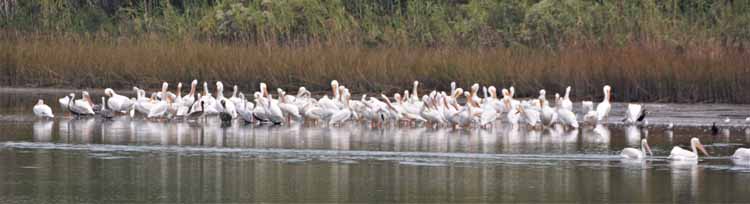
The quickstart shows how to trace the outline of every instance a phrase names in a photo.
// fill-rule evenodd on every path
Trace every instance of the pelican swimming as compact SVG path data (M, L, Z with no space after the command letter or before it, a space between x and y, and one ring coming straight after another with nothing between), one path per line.
M54 116L51 109L48 105L44 104L44 101L41 99L39 99L35 106L34 106L32 110L34 114L38 117L45 118L54 118Z
M602 102L597 105L596 110L596 117L597 121L602 122L603 120L605 123L608 118L611 108L610 100L611 94L611 88L608 84L603 87L604 97L602 101Z
M750 148L738 148L732 156L732 159L749 160L750 160Z
M672 149L668 158L672 160L676 160L697 161L698 159L698 155L697 150L700 150L704 155L709 156L709 155L702 144L700 142L698 138L693 137L690 141L692 151L689 151L684 149L677 146L676 146Z
M620 156L625 159L641 159L647 157L646 153L647 153L652 156L653 156L653 154L648 144L646 139L644 138L645 139L641 139L641 144L640 149L637 149L630 147L625 148L621 151Z

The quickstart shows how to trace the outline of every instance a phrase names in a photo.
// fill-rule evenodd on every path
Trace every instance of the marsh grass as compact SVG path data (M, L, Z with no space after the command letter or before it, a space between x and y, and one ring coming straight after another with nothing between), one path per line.
M104 87L127 88L134 86L157 88L161 81L220 80L231 85L237 84L244 91L256 90L258 82L264 81L272 86L294 90L300 85L312 90L328 90L330 80L337 79L356 92L391 92L408 88L415 79L421 81L424 89L448 89L449 82L454 81L465 87L474 82L501 87L516 86L520 96L535 96L542 87L550 93L562 92L567 85L573 86L573 97L577 100L600 100L602 85L609 84L614 87L614 98L618 101L705 102L750 103L750 94L743 88L750 87L749 72L750 57L740 50L726 49L711 43L704 43L675 48L659 42L635 42L620 46L578 44L555 51L543 49L493 47L489 48L474 48L445 46L431 47L412 47L384 46L371 48L349 44L315 41L301 45L278 45L271 43L222 42L203 39L162 40L157 37L117 38L94 34L88 36L56 34L3 33L0 42L0 66L3 86L28 87L66 87L85 88Z

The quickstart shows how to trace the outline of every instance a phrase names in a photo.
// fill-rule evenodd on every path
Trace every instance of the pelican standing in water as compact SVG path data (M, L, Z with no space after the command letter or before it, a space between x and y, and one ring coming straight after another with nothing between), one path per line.
M596 118L598 122L607 121L608 119L609 113L611 109L610 99L611 95L611 88L608 84L603 87L604 97L601 103L600 102L596 108Z
M646 153L647 153L652 156L653 156L653 154L649 145L648 144L646 139L645 138L641 140L641 145L640 149L630 148L632 147L624 148L620 154L621 157L625 159L641 159L647 157Z
M33 113L37 116L43 118L54 118L54 116L51 109L48 105L44 104L44 101L41 99L39 99L37 103L33 108Z
M109 88L107 88L104 92L107 97L110 97L107 101L107 106L108 106L110 110L125 113L133 108L134 102L132 101L128 98L124 96L117 94L113 89Z
M692 151L689 151L684 149L677 146L676 146L672 149L670 154L668 158L672 160L689 161L697 161L698 159L698 155L697 150L700 150L704 155L709 156L710 156L707 152L704 147L700 142L698 138L693 137L690 141Z
M643 105L637 104L628 104L626 111L626 115L624 119L623 117L623 122L629 123L632 124L641 121L645 118L645 113L646 115L645 109L643 109Z

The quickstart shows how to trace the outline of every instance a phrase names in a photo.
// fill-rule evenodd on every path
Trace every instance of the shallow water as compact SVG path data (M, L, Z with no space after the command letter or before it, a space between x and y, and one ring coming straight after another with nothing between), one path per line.
M0 162L0 203L92 202L242 202L257 201L280 202L540 202L750 202L750 161L733 161L728 158L736 148L750 146L750 131L745 130L743 113L750 113L750 106L730 105L698 105L646 104L651 112L648 129L618 124L623 105L616 103L611 124L574 130L554 128L534 130L497 123L492 130L480 129L463 130L389 127L372 130L365 125L349 124L343 127L257 126L236 122L228 127L222 127L217 117L204 122L167 121L163 122L124 117L108 120L97 118L38 120L29 111L38 98L45 98L55 110L57 93L34 94L30 92L0 93ZM665 158L674 145L686 147L691 137L699 137L712 155L696 163L672 162ZM643 136L648 139L656 156L643 162L621 161L617 154L625 147L636 147ZM704 129L713 122L720 122L721 134L713 136ZM678 126L672 131L665 130L664 125L672 121ZM722 123L729 116L734 122Z

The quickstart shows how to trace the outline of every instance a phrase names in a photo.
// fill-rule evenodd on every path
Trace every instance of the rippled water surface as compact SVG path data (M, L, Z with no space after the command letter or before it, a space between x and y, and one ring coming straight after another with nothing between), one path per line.
M623 105L616 103L611 124L574 130L554 128L536 130L497 123L494 128L461 130L399 127L374 128L354 123L339 127L328 127L248 125L238 122L223 128L216 117L205 122L147 121L139 118L121 117L110 120L95 118L72 119L57 111L58 119L38 120L29 111L38 98L45 98L53 109L58 110L55 98L63 94L54 92L16 91L0 92L0 203L92 202L96 203L117 202L354 202L378 201L385 202L630 202L750 202L750 162L728 159L736 148L750 146L750 131L745 129L744 116L750 113L750 105L696 105L646 104L652 113L647 128L618 124ZM665 158L674 145L686 147L691 136L700 138L712 155L696 163L672 162ZM641 162L622 161L617 154L625 147L638 147L640 138L647 138L656 156ZM721 128L720 134L713 135L705 129L715 121ZM673 130L665 130L664 125L672 121L678 126ZM733 120L729 124L722 121L727 117Z

